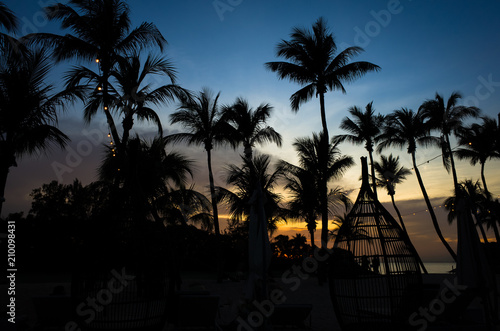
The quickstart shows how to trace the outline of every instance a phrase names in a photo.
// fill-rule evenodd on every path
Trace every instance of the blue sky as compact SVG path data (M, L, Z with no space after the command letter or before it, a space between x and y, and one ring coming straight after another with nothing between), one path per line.
M362 46L366 51L352 60L372 61L383 69L377 73L371 73L351 84L346 84L347 95L334 90L326 95L327 120L331 136L342 133L338 126L350 106L364 107L371 101L378 112L385 114L402 107L417 109L422 102L439 92L446 98L455 90L462 92L465 104L479 106L485 115L496 117L500 109L500 22L497 18L500 8L499 1L444 1L426 0L374 1L222 0L218 1L202 0L168 1L130 0L134 27L146 20L155 23L169 43L165 54L176 64L179 75L178 83L195 92L206 86L221 94L221 103L228 104L240 96L246 98L254 108L263 102L269 103L276 109L270 123L284 138L284 147L264 146L260 151L295 163L296 157L292 145L295 138L308 136L320 130L319 103L316 98L303 105L296 115L290 111L289 96L301 87L287 81L280 81L275 74L266 70L263 63L277 60L274 47L282 39L288 39L293 26L310 27L321 15L326 19L340 49L350 46ZM88 126L83 125L80 107L76 106L60 116L60 127L73 140L66 151L54 151L45 156L22 159L8 178L4 213L30 209L29 191L55 178L67 183L78 177L86 184L96 179L95 169L100 159L106 131L102 117L98 117ZM418 236L424 236L421 242L438 239L432 233L430 219L424 212L417 215L419 220L412 220L412 211L425 210L418 185L413 176L397 188L396 199L401 201L402 214L409 214L408 222ZM47 31L58 32L58 25L44 20L40 8L52 2L47 0L33 1L4 1L21 19L21 30L25 32ZM421 171L430 196L439 204L450 192L452 179L443 168L439 158L422 166ZM359 157L365 154L363 148L342 144L342 152L353 156L357 163L337 185L356 190L359 186ZM216 184L223 185L223 166L228 163L239 163L239 152L225 150L214 153ZM203 191L206 182L205 157L201 148L182 149L197 161L196 187ZM485 166L488 185L493 194L500 194L500 161L491 161ZM479 168L460 161L458 168L459 178L479 178ZM168 134L182 128L169 126L168 116L176 109L174 104L157 109ZM418 149L417 154L418 162L422 163L441 153L436 149ZM443 231L451 240L455 240L455 226L449 226L442 216ZM411 158L403 151L392 151L399 155L403 164L411 168ZM59 64L52 75L55 83L59 81L65 66ZM137 130L146 135L155 129L145 124ZM305 229L301 223L282 228L286 231ZM439 245L435 245L435 256L446 255ZM55 171L55 164L65 165L67 171ZM389 201L385 194L381 194L382 201Z

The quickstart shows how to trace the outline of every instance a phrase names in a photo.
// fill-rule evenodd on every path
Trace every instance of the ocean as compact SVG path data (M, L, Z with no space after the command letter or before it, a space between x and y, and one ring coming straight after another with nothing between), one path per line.
M456 268L456 263L454 262L424 262L424 264L428 272L428 273L433 274L445 273L449 273L451 270Z

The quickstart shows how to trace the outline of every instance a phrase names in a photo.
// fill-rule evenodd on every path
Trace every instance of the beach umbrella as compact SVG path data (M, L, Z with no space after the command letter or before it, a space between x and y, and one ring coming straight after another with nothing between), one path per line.
M247 294L247 299L257 299L261 300L265 298L267 294L266 284L267 280L267 274L271 258L271 249L268 235L267 220L264 208L265 198L260 183L257 183L256 187L249 202L251 206L249 218L249 290Z
M479 239L472 217L470 204L468 200L462 196L457 199L456 207L457 213L457 236L458 240L457 245L457 282L466 291L468 295L478 295L482 297L485 314L490 323L495 316L496 296L496 285L484 251Z

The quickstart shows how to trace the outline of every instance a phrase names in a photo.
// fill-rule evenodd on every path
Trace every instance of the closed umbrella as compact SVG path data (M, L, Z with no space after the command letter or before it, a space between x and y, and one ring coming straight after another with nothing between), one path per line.
M484 251L481 246L479 238L473 222L470 205L466 198L459 197L456 204L457 212L457 235L458 239L457 248L457 278L458 284L465 286L471 291L482 297L485 314L491 324L495 317L495 305L496 285Z

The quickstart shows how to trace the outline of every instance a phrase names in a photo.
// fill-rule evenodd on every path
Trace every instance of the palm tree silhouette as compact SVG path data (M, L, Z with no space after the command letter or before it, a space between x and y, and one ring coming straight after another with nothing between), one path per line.
M149 216L162 225L165 221L161 216L161 211L166 209L165 200L173 191L185 188L188 177L192 176L192 161L177 152L166 152L167 139L158 136L151 141L145 141L136 137L129 140L124 153L115 156L110 146L98 170L100 180L112 184L119 184L112 187L120 195L120 210L125 212L131 220L136 215L138 220Z
M315 176L316 176L315 169L304 169L282 160L279 164L279 168L283 168L285 175L286 184L284 189L290 191L291 195L288 204L289 218L305 222L310 236L311 246L313 250L316 248L314 234L317 227L317 220L321 214L320 198ZM332 214L339 204L349 204L350 200L341 188L337 187L328 193L329 214Z
M17 16L2 2L0 2L0 28L2 28L8 32L13 33L18 29L19 25L19 20ZM5 33L0 32L0 51L4 57L11 53L18 53L18 51L26 51L25 47L22 42L15 38Z
M352 57L357 55L364 50L359 47L349 47L337 54L338 48L333 36L328 30L327 23L324 18L320 18L312 25L312 32L306 29L297 27L293 28L289 41L282 40L277 46L277 55L291 62L268 62L264 65L270 70L277 73L280 79L287 79L305 86L293 94L290 98L292 110L296 112L302 104L308 101L315 95L320 98L320 106L322 126L327 142L329 139L328 134L324 96L327 91L339 90L346 93L343 83L353 81L371 71L378 71L380 67L368 62L349 62Z
M183 99L180 106L176 112L171 115L171 124L179 123L190 132L172 134L167 137L167 140L177 142L184 141L189 144L202 145L207 153L207 160L209 176L209 181L213 214L215 233L220 235L216 195L212 167L212 151L214 147L221 145L225 143L230 143L234 148L237 142L229 139L226 133L232 130L227 121L222 115L218 106L219 92L214 98L211 90L204 88L195 98Z
M500 158L500 152L495 150L495 144L496 142L494 137L498 137L500 133L495 119L488 117L482 117L483 123L481 124L474 123L468 127L458 130L457 135L459 141L459 145L463 147L457 149L455 153L460 160L466 159L470 161L470 164L474 166L478 163L482 166L480 172L485 194L490 200L491 194L488 190L484 173L485 165L487 160L495 158Z
M83 91L79 89L66 89L60 92L54 93L54 86L46 82L51 66L47 56L43 51L35 50L27 50L24 56L9 56L0 63L0 207L0 214L3 205L6 181L10 167L17 166L16 159L24 155L31 155L48 150L53 145L63 148L70 139L56 127L57 121L57 111L62 110L78 98L83 100Z
M238 97L233 105L224 107L222 111L225 115L230 123L234 125L234 139L241 143L244 148L244 155L246 159L251 160L253 156L253 149L256 144L262 144L266 142L272 142L281 147L282 143L282 136L271 127L265 125L271 114L273 107L268 104L260 104L255 110L250 107L247 101Z
M450 134L455 134L462 126L463 120L469 117L477 117L481 111L475 107L460 106L456 104L462 96L459 92L453 92L448 99L446 105L442 96L436 92L435 99L427 100L420 106L424 119L428 119L428 123L432 129L437 129L440 133L440 143L442 151L442 156L443 164L448 173L451 171L453 176L454 189L458 191L458 182L455 164L450 142Z
M487 206L487 200L481 187L479 181L474 182L470 179L469 179L459 182L459 187L461 191L461 196L469 200L471 204L471 211L476 221L476 224L479 228L482 236L485 243L489 242L488 241L486 233L482 224L483 220L481 218L482 214L481 210L485 210ZM451 224L457 217L457 213L455 210L455 203L457 200L455 194L445 200L444 204L445 208L448 212L448 222Z
M322 133L320 135L313 133L312 138L297 138L293 145L298 153L300 167L307 169L314 174L314 183L315 187L320 188L326 183L332 180L340 178L344 174L346 170L354 164L352 157L348 156L342 156L338 147L338 142L331 141L328 145L328 151L325 155L323 147L325 144L326 135ZM319 188L318 193L315 197L319 196L319 200L322 217L322 225L321 242L322 248L326 248L328 240L328 228L329 202L328 193Z
M388 157L381 155L380 162L376 161L374 163L374 167L379 177L378 186L385 187L388 193L391 197L391 201L400 221L400 223L404 231L408 234L400 212L395 203L394 194L395 196L395 188L396 184L400 183L405 180L407 175L411 174L411 170L403 166L400 166L399 161L399 156L394 158L391 153Z
M248 221L251 206L250 201L254 191L259 184L264 196L264 208L268 223L268 230L271 235L277 230L277 224L285 220L286 211L279 205L283 197L278 193L274 191L284 174L282 169L279 165L273 170L270 169L270 163L271 159L269 155L254 155L252 160L242 157L243 163L241 167L234 164L227 166L225 179L227 184L233 187L233 191L221 187L217 187L217 194L220 201L224 201L228 204L231 221L235 224Z
M386 124L380 137L380 142L377 148L379 152L389 147L393 146L401 148L407 146L407 152L411 154L414 170L431 218L435 230L439 238L452 257L456 262L456 255L442 234L435 214L431 204L416 162L416 151L417 145L426 146L435 145L438 143L437 138L430 135L431 126L426 122L422 108L415 112L410 109L403 108L399 110L396 110L391 114L386 117Z
M111 100L109 93L111 89L109 79L112 71L120 58L135 50L141 50L153 46L158 46L162 51L167 42L154 24L146 22L141 23L138 27L131 29L130 8L126 2L119 0L70 0L68 5L60 3L54 4L45 8L46 15L51 20L61 21L63 28L71 29L74 34L59 35L48 33L39 33L28 35L27 39L54 50L54 54L56 61L75 59L98 63L99 71L99 84L98 89L102 94L102 107L115 144L121 146L118 132L111 113Z
M340 142L347 141L357 145L365 143L365 148L368 152L370 160L371 168L372 185L375 196L377 196L375 171L373 157L373 152L374 144L381 131L381 127L383 123L384 118L381 114L375 115L375 111L373 108L373 102L371 102L366 105L364 113L359 107L355 106L349 108L349 112L353 118L345 117L340 124L340 128L350 133L349 134L339 135L335 136L335 140Z

